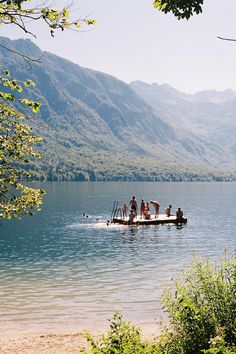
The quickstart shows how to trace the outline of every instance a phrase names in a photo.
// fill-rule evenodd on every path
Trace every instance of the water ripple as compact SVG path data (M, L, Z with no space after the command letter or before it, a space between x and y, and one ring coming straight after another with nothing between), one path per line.
M56 328L62 326L76 330L82 327L91 327L102 324L111 315L117 306L121 308L127 318L138 323L152 323L163 314L160 301L164 286L170 285L172 276L188 263L194 253L215 259L222 256L224 249L234 250L236 246L235 205L236 184L134 184L90 184L46 184L48 198L45 202L43 212L20 223L15 222L1 226L0 245L0 310L1 314L0 329L7 331L23 330L27 327L37 331ZM162 225L132 228L120 225L107 225L114 199L123 196L125 200L131 194L141 198L140 190L145 190L145 199L149 200L156 194L162 205L168 205L170 200L187 211L188 224L180 228L173 225ZM203 210L208 214L203 216Z

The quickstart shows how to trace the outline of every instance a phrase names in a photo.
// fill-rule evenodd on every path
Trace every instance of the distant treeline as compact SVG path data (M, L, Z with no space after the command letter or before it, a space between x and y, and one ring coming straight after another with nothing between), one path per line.
M30 172L33 180L46 181L136 181L155 182L159 181L163 182L202 181L236 181L236 174L224 172L219 170L211 170L206 168L195 166L182 166L177 164L166 166L152 158L136 157L112 156L106 155L102 156L92 153L91 155L87 153L82 156L78 156L75 161L60 161L58 156L53 160L49 159L43 159L36 163L30 163L24 167Z

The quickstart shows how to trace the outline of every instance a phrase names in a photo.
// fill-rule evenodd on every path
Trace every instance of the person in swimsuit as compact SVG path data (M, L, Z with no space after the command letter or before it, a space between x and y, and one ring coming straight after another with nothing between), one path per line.
M145 203L143 199L141 200L140 211L140 216L141 220L144 214L145 208Z
M176 211L176 216L177 220L180 220L180 222L183 218L183 210L182 212L181 208L178 208L177 213Z
M153 204L155 211L155 218L157 218L159 214L160 203L159 205L158 201L154 200L151 200L150 203Z
M165 213L167 217L169 217L173 214L171 214L171 210L172 206L170 204L168 208L166 208Z
M135 217L137 215L137 211L138 207L137 206L137 202L135 198L135 197L134 195L130 201L130 205L132 210L134 210L135 214Z
M150 208L149 210L149 205L148 201L145 205L144 213L144 217L146 220L150 220L151 219Z
M130 212L129 216L128 225L133 225L134 224L134 220L136 216L136 215L133 209L131 209Z
M122 214L123 218L126 217L127 217L128 209L128 207L126 203L125 202L122 208Z

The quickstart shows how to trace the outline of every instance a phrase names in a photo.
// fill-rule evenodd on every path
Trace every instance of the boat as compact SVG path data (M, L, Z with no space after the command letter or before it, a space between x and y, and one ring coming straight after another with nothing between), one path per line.
M139 215L134 218L132 223L130 223L129 217L123 217L121 207L118 206L118 201L115 201L114 203L112 212L111 217L111 223L126 225L149 225L170 224L186 224L187 222L187 218L181 217L183 218L178 218L174 215L167 216L166 214L160 214L156 217L157 216L151 214L149 219L141 218Z

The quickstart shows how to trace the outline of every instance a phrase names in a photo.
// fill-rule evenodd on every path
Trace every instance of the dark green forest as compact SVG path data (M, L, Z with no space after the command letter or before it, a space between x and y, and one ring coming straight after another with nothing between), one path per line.
M103 153L82 149L81 154L74 157L67 161L60 160L60 154L55 153L54 155L47 158L43 158L39 163L24 165L31 174L33 179L43 181L47 180L52 181L142 181L148 181L152 182L159 181L173 182L190 181L236 181L236 177L234 174L226 173L216 169L214 170L201 167L193 169L176 164L172 166L166 166L153 158L129 156L115 154L111 157L109 153ZM45 159L47 162L45 165Z

